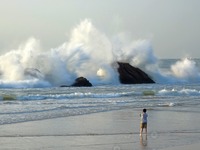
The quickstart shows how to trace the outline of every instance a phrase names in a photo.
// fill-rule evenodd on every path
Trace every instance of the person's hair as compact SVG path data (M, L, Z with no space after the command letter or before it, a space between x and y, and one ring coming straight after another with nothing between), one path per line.
M145 109L143 109L144 114L147 110Z

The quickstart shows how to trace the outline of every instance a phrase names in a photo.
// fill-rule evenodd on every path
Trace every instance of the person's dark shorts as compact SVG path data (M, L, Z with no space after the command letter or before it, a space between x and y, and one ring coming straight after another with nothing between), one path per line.
M147 128L147 123L141 123L140 127L143 128Z

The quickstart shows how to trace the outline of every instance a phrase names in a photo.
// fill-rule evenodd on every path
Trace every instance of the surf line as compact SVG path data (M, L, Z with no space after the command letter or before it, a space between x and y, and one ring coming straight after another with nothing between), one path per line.
M129 135L134 134L138 134L140 133L135 133L132 132L128 133L91 133L75 134L44 134L28 135L22 135L18 134L12 135L0 135L0 137L14 137L12 138L17 137L57 137L72 136L97 136L112 135L110 136L115 135Z
M87 133L77 134L79 133L75 134L77 133L73 134L43 134L27 135L22 135L18 134L10 135L0 135L0 137L14 137L12 138L19 137L23 137L21 138L26 137L63 137L67 136L65 137L70 136L68 137L73 136L71 137L76 136L107 136L111 135L109 136L120 135L136 135L134 134L138 135L140 133L138 132L129 132L125 133L119 132L121 133ZM156 134L163 134L167 133L174 134L178 134L176 133L181 134L187 133L196 134L194 133L199 134L200 132L200 131L190 131L184 130L186 131L171 131L161 132L163 131L159 132L156 132ZM151 135L151 133L148 134Z

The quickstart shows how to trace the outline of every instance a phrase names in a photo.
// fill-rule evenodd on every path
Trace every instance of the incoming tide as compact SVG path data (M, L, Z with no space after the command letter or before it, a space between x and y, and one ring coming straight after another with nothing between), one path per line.
M0 89L0 124L10 124L14 123L46 119L71 116L88 114L101 112L106 111L118 110L123 109L136 109L140 108L155 109L162 109L173 111L196 111L200 112L199 108L200 106L200 84L182 84L152 84L130 85L108 85L104 86L84 87L70 87L60 88L62 87L54 88L38 88Z

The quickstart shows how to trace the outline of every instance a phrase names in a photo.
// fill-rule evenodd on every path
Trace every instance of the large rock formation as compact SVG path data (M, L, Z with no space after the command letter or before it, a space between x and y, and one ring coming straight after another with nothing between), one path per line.
M155 83L147 74L138 68L132 66L128 63L126 63L118 62L119 67L118 68L119 77L120 83L125 84L134 84L151 83ZM76 79L74 83L70 86L65 85L61 85L61 87L91 87L92 85L87 79L83 77L80 77Z
M127 63L124 63L118 62L119 66L118 70L119 74L119 79L122 84L133 84L150 83L155 83L147 74L138 68L136 68Z
M91 87L92 85L87 79L83 77L78 77L80 78L77 78L73 84L70 86L81 87Z

